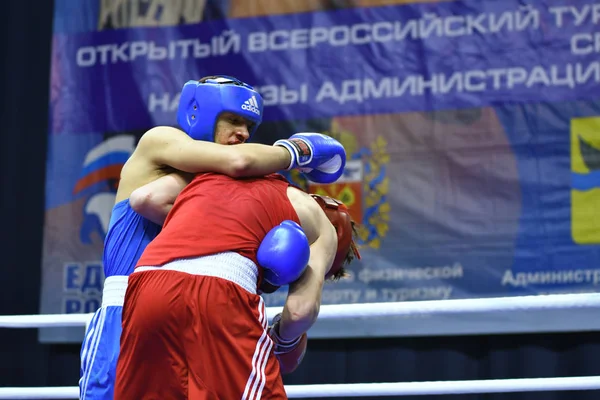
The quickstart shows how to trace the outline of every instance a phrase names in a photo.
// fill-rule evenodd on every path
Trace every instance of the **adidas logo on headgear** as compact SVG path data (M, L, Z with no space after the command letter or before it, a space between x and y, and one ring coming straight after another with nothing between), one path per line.
M258 103L255 96L253 95L252 97L244 102L241 107L244 110L250 111L260 116L260 112Z

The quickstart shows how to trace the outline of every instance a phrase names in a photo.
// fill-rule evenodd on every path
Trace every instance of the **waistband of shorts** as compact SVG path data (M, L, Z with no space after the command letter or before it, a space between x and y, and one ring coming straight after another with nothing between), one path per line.
M257 290L258 272L258 267L253 261L235 252L224 252L211 255L194 258L175 260L161 266L140 266L135 269L134 273L154 270L172 270L195 275L215 277L221 278L237 284L252 294L256 294Z
M123 306L128 283L128 276L116 275L118 276L111 276L106 278L104 282L103 292L102 297L102 307L109 306Z

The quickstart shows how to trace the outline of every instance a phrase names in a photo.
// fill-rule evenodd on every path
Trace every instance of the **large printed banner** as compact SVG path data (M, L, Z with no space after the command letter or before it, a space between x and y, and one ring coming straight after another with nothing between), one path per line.
M213 74L231 74L258 87L265 100L265 115L256 140L267 144L298 131L322 131L342 141L350 158L343 178L333 185L315 185L293 172L288 178L310 191L332 195L347 203L359 227L363 259L352 266L350 279L325 286L324 304L411 301L596 291L600 282L600 101L600 4L592 0L529 0L420 2L372 7L346 5L339 9L308 10L292 2L280 2L271 14L245 5L243 1L211 2L192 0L170 2L101 0L80 2L61 0L56 3L53 48L41 313L90 313L100 306L103 277L102 247L121 167L144 131L156 125L174 125L179 91L185 81ZM286 292L264 296L268 306L282 305Z

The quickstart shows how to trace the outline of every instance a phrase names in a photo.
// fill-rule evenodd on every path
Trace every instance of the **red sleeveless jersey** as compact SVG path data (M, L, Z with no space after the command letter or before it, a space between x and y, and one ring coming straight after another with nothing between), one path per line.
M235 252L250 259L257 264L256 256L259 245L269 230L286 220L291 220L299 224L299 218L287 196L287 189L291 184L280 175L274 174L259 178L234 179L224 175L212 173L203 173L196 176L179 195L159 234L147 247L138 262L137 266L160 266L177 259L190 258L230 251Z

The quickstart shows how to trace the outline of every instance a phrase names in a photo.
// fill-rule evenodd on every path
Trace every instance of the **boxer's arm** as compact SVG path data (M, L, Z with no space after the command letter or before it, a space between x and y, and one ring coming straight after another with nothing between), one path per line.
M194 175L176 172L161 177L137 189L132 192L129 199L132 209L145 218L159 225L162 225L176 198L181 191L192 179Z
M296 281L289 285L288 295L282 313L279 329L279 336L285 340L293 340L309 330L316 320L319 314L324 278L331 267L337 250L337 233L320 206L310 197L306 196L303 210L300 214L306 214L310 216L301 218L302 226L309 238L316 237L310 247L309 265L301 277Z
M160 126L146 132L139 141L136 152L159 166L168 166L188 173L215 172L224 174L234 177L259 176L277 172L288 167L291 162L291 153L283 147L257 144L223 145L205 141L194 140L181 130L175 128Z

